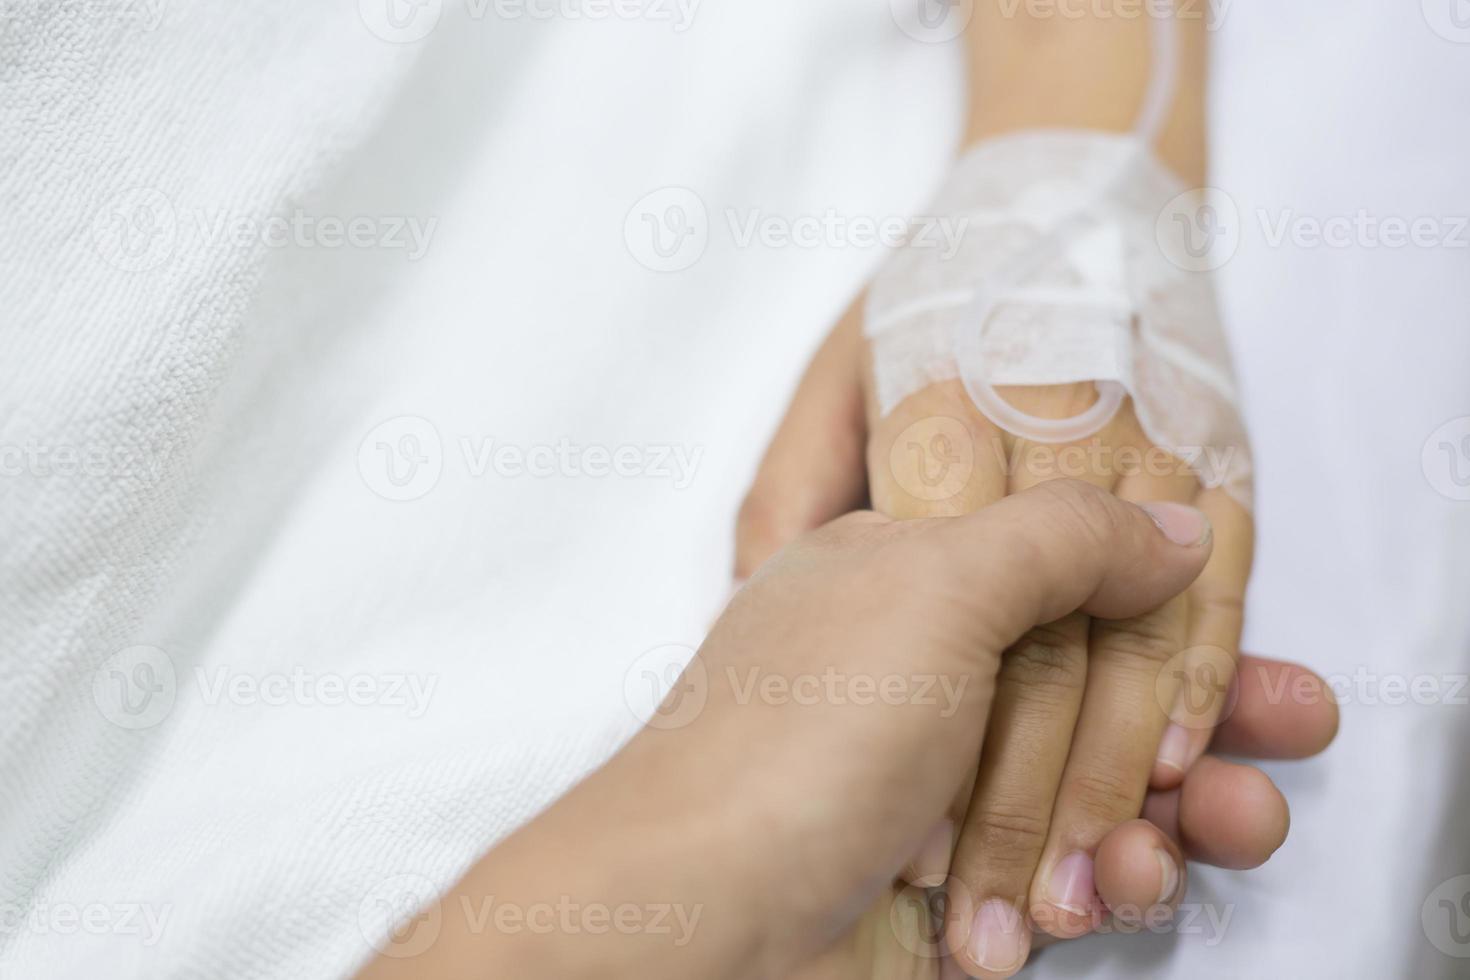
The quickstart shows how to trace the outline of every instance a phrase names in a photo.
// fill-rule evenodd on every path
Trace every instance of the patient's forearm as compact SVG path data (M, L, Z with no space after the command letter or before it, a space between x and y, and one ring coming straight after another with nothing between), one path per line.
M967 143L1019 130L1042 127L1084 128L1126 132L1134 127L1155 69L1152 34L1155 19L1148 11L1167 8L1159 1L1104 0L1103 4L1010 0L980 0L969 32L971 104L967 129ZM1188 183L1203 184L1206 168L1205 88L1207 75L1207 4L1184 4L1162 27L1177 31L1179 62L1177 87L1155 150Z

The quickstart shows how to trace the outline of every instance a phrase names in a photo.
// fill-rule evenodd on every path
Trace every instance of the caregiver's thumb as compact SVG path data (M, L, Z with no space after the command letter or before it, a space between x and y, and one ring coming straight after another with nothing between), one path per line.
M924 522L915 535L941 556L936 566L946 587L963 591L975 612L972 621L982 649L999 652L1013 643L1032 627L1054 621L1078 609L1100 618L1119 619L1144 614L1184 591L1202 571L1210 554L1212 535L1208 518L1195 508L1173 503L1130 504L1081 481L1056 481L1043 484L967 516Z

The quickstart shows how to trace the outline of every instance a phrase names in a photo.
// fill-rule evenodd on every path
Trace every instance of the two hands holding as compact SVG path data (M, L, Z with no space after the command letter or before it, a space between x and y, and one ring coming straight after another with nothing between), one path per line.
M689 726L642 732L606 766L476 864L449 898L486 896L527 909L567 902L612 909L683 908L699 925L678 942L659 929L611 929L478 935L452 920L431 950L411 960L379 960L367 976L663 977L915 980L1010 976L1045 939L1081 936L1112 916L1156 922L1184 897L1186 859L1241 869L1266 861L1286 835L1287 804L1262 772L1206 753L1289 759L1318 753L1335 734L1336 710L1316 676L1294 665L1245 657L1229 698L1180 713L1190 670L1165 670L1194 645L1234 653L1250 549L1250 519L1227 500L1180 479L1091 474L1089 480L1049 480L1000 467L1008 441L948 386L929 387L870 430L863 392L863 342L849 316L817 355L741 514L740 569L756 572L698 651L708 700ZM892 441L927 417L959 424L981 448L959 493L940 502L916 499ZM783 699L742 696L738 680L755 674L792 681L832 673L874 681L940 679L963 696L939 706L924 698ZM1083 390L1021 392L1032 412L1068 414ZM914 884L945 886L943 934L936 939ZM1101 439L1141 439L1125 409ZM1269 692L1318 692L1273 704ZM881 511L845 513L869 496Z
M999 656L984 731L965 745L977 759L859 938L863 948L835 952L889 961L872 976L925 977L923 960L943 956L943 976L1005 977L1023 967L1034 945L1085 935L1115 915L1132 923L1165 921L1186 893L1185 859L1241 870L1263 864L1286 838L1287 804L1262 771L1205 754L1207 750L1259 758L1299 758L1320 752L1336 733L1336 710L1318 677L1290 664L1239 656L1243 601L1254 547L1252 515L1224 489L1204 489L1186 465L1150 443L1127 402L1102 432L1080 444L1036 444L1002 431L976 409L959 381L932 384L880 418L874 408L859 302L830 335L811 365L741 510L736 574L750 574L789 540L867 501L890 517L943 529L961 514L980 514L1028 525L1028 534L1051 535L1056 520L1078 535L1075 575L1098 548L1108 552L1111 532L1148 520L1175 551L1167 560L1194 573L1171 581L1158 602L1143 601L1152 554L1106 553L1112 573L1128 580L1128 602L1103 608L1067 605L1060 617L1041 616ZM1036 417L1073 418L1097 399L1092 384L1004 390L1003 398ZM923 921L911 936L886 936L895 902L918 894L903 883L942 890L942 938L926 944ZM1011 557L986 548L976 556L1002 584L1014 573L1039 587L1043 568L1023 559L1012 573L1002 570ZM909 585L895 584L895 596L928 588L922 575ZM811 977L866 975L845 964ZM1285 689L1300 695L1290 704L1270 695ZM1002 501L1016 517L987 513Z

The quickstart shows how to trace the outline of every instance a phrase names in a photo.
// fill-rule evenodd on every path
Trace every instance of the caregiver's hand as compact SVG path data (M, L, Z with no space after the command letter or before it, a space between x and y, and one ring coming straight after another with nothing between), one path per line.
M1052 622L1076 611L1107 618L1128 617L1163 604L1195 579L1209 555L1206 519L1190 508L1165 505L1151 515L1094 488L1070 481L1037 488L958 520L896 523L870 512L849 516L799 541L766 566L717 623L676 695L703 697L703 706L683 728L645 730L600 771L485 858L441 905L470 908L490 894L501 908L625 908L628 927L477 930L467 917L444 915L438 941L414 960L382 960L369 971L374 977L662 978L785 977L840 941L916 850L972 772L987 728L1002 652L1038 623ZM671 906L699 919L680 944L634 922L640 910ZM762 692L802 690L803 679L840 677L817 698L782 697Z

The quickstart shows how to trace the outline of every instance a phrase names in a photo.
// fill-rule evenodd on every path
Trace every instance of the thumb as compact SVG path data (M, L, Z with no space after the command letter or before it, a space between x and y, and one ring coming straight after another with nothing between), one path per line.
M858 300L822 345L810 365L741 505L736 530L736 580L748 579L758 567L794 539L864 504L867 492L864 458L866 430L860 375L862 298Z
M977 613L972 620L986 649L997 651L1010 647L1035 625L1049 623L1077 610L1105 619L1129 618L1152 610L1184 591L1203 569L1211 552L1212 536L1209 520L1195 508L1175 503L1129 504L1098 488L1078 481L1053 481L1012 496L984 510L957 518L926 523L921 535L932 539L949 587Z

